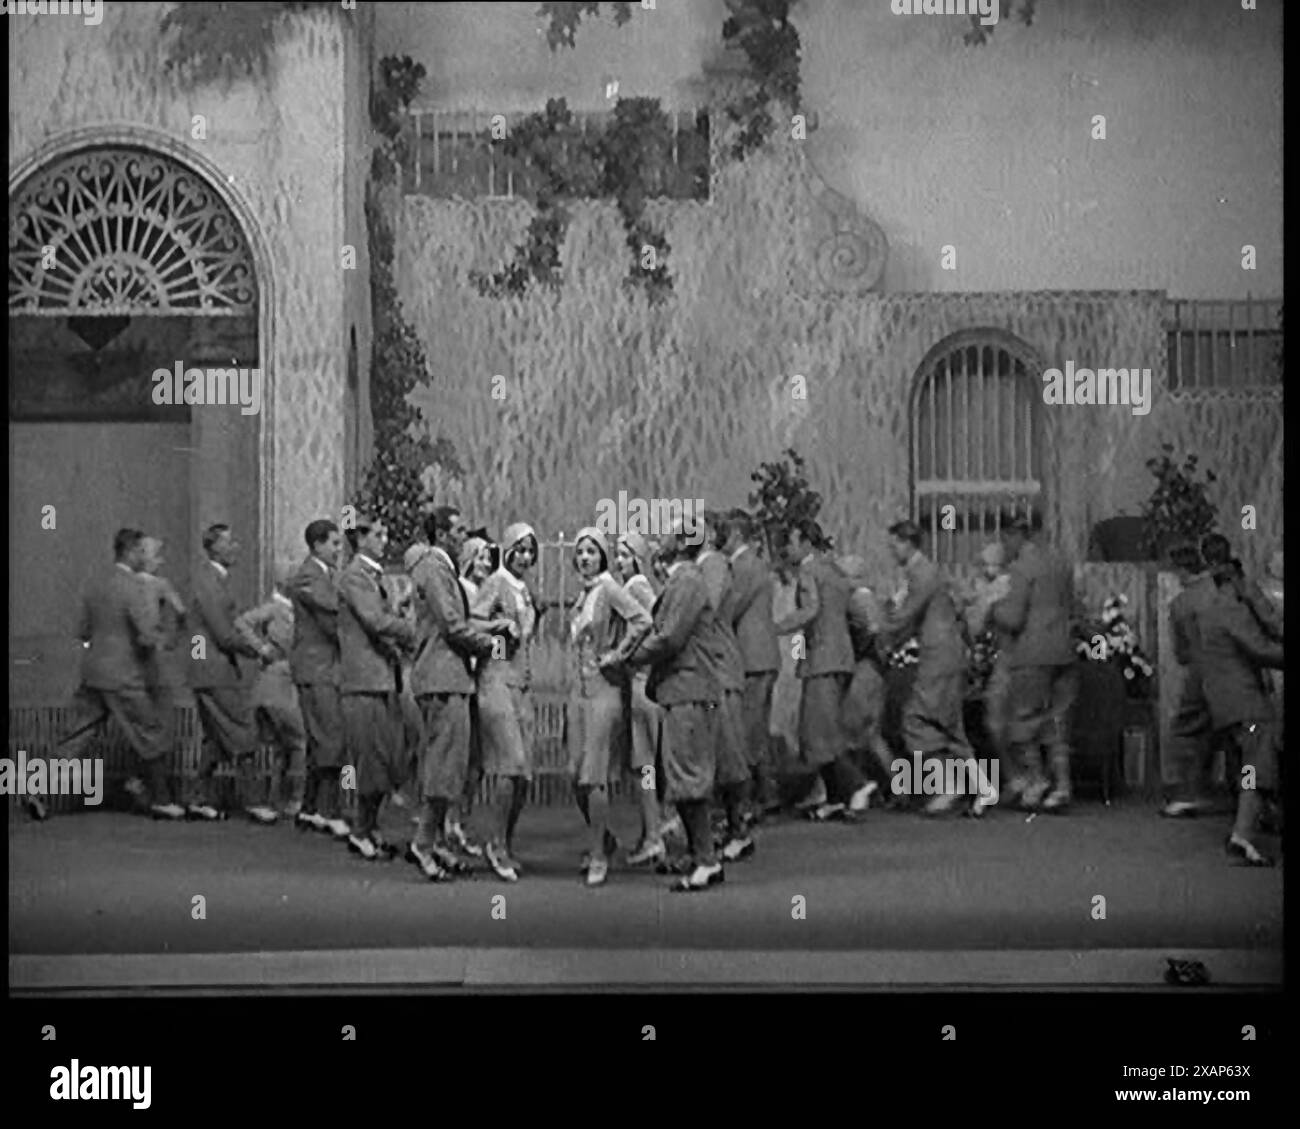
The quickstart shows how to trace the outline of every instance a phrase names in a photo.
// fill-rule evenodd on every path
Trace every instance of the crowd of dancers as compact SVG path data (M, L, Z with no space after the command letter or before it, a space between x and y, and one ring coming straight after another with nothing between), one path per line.
M565 726L569 768L587 836L580 872L587 886L605 884L619 843L609 827L611 783L631 775L641 831L625 862L674 877L677 891L705 891L756 850L755 827L781 803L771 738L774 688L789 646L800 687L796 750L803 780L792 802L813 819L855 821L875 802L900 803L896 754L882 734L886 654L914 639L917 663L902 712L901 741L908 755L957 767L942 778L980 782L976 788L947 787L926 802L926 813L982 815L995 803L1059 813L1072 802L1070 716L1079 690L1073 569L1041 540L1036 518L1008 518L969 599L957 599L909 520L888 529L889 544L905 582L887 599L869 584L860 558L833 556L820 526L807 520L773 534L742 509L675 527L652 543L637 533L578 532L571 559L582 589L565 614L571 667ZM240 549L228 525L210 526L188 605L161 574L163 544L132 529L117 533L114 568L87 591L81 637L88 649L74 716L54 755L71 755L112 717L126 734L140 768L128 784L139 808L159 819L222 820L238 810L265 824L284 818L337 839L366 861L403 857L431 881L448 882L483 866L508 883L526 873L515 848L534 770L533 659L540 617L553 611L533 589L540 543L532 526L516 522L495 541L451 506L429 508L401 574L386 570L390 538L383 521L361 514L345 531L326 518L305 527L306 559L278 569L271 600L240 614L228 583ZM1214 536L1172 554L1185 586L1171 608L1176 660L1187 669L1172 728L1185 778L1163 814L1181 818L1203 811L1211 756L1224 746L1249 770L1227 851L1250 865L1272 864L1255 839L1279 784L1280 700L1265 671L1281 667L1280 556L1275 559L1276 593L1246 583L1225 539ZM985 724L1002 769L1000 791L968 741L964 720L970 637L994 631L999 654L985 694ZM188 680L203 737L195 796L177 804L165 767L176 746L176 697ZM416 806L414 835L404 844L390 842L379 829L384 801ZM269 796L255 797L254 753L269 740L278 765ZM796 581L794 608L781 618L773 612L777 569ZM483 775L497 780L495 802L473 810ZM258 660L259 673L249 686L240 659ZM348 789L356 790L350 819L343 817Z

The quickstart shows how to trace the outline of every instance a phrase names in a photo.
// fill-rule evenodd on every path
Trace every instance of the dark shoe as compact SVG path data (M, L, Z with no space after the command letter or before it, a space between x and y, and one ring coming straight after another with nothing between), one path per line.
M1272 867L1276 864L1272 858L1259 852L1252 843L1234 834L1229 836L1225 844L1227 852L1230 856L1240 859L1244 865L1255 867Z
M696 866L691 873L673 885L672 890L676 892L698 892L725 881L725 873L721 863L716 863L711 866Z
M385 839L377 831L371 833L370 839L378 851L378 861L392 861L401 853L398 847Z
M436 843L428 848L428 853L432 855L444 869L455 875L462 875L470 872L470 864L446 845Z
M416 866L430 881L439 882L451 881L453 877L439 862L432 854L417 846L413 841L407 844L405 855L405 860Z
M689 875L694 868L689 858L665 856L655 866L655 873L663 876L678 875Z

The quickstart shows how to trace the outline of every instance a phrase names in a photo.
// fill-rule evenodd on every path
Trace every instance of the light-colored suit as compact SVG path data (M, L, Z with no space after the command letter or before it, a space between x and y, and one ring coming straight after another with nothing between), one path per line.
M340 661L338 630L339 599L336 573L310 554L290 580L288 594L293 604L294 635L289 656L291 676L295 684L307 740L307 770L340 767L344 757L344 728L339 695Z
M476 690L470 667L471 657L492 655L494 639L471 622L468 598L452 562L442 549L434 547L416 564L412 576L418 592L420 646L412 669L412 686L422 712L425 746L420 759L420 775L425 797L454 802L463 797L469 766L470 736L469 698Z
M257 735L248 695L249 683L243 676L238 660L240 656L259 658L257 648L235 629L236 605L229 587L229 578L215 562L208 560L199 565L194 578L195 594L189 610L190 632L202 640L201 658L191 649L190 680L205 741L200 766L200 779L209 780L219 760L237 760L256 749Z
M256 718L266 734L273 740L282 759L278 771L281 786L273 790L282 801L300 795L298 781L303 780L307 739L297 691L291 674L291 658L295 636L295 614L292 600L282 595L278 595L243 614L236 619L236 628L255 644L267 644L274 650L273 656L265 661L254 683L251 700ZM294 782L292 793L284 794L285 773Z
M903 712L901 729L906 753L946 754L965 759L974 755L965 733L963 713L966 687L966 654L957 609L939 568L918 550L904 566L907 590L901 606L885 615L885 630L894 646L915 635L920 649L913 684Z
M150 762L164 753L165 732L151 685L151 665L161 640L158 603L136 572L117 564L111 571L93 583L84 596L79 636L85 647L81 685L73 701L72 716L57 743L58 757L77 757L111 715L119 724L139 759Z
M1037 778L1039 746L1047 747L1059 790L1069 788L1070 715L1078 694L1079 670L1071 629L1075 600L1072 569L1059 555L1028 540L1009 567L1011 581L1009 594L993 606L992 615L995 626L1009 637L1006 660L1010 671L1008 742L1025 757L1029 776Z
M774 583L770 568L751 546L745 545L731 559L731 589L724 614L730 619L740 653L745 676L742 707L744 730L744 745L751 771L763 775L773 769L769 726L774 689L781 662L773 609Z

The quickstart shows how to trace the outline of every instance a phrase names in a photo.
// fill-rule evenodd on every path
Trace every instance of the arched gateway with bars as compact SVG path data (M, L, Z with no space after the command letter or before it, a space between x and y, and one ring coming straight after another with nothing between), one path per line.
M88 580L111 563L111 538L118 527L136 526L165 540L166 571L186 596L203 524L228 520L245 547L231 581L245 607L257 593L261 560L259 450L261 419L234 405L155 404L153 373L160 368L260 368L259 286L248 234L215 185L183 158L140 145L81 140L10 179L9 382L11 470L10 559L22 568L10 585L11 697L31 705L63 702L77 679L81 648L76 643L80 597Z
M912 517L928 532L935 560L945 563L971 562L984 542L1000 535L1004 512L1031 513L1044 507L1044 453L1042 403L1037 377L1043 368L1031 349L1014 336L999 330L972 330L953 335L931 350L917 372L910 405Z

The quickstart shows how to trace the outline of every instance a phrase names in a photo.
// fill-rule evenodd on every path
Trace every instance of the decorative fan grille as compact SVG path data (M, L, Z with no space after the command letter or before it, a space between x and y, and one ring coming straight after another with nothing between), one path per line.
M75 153L41 170L24 182L10 203L9 314L65 316L73 312L98 316L152 314L207 316L237 316L257 313L257 286L251 251L237 218L200 176L165 156L132 149L104 148Z

